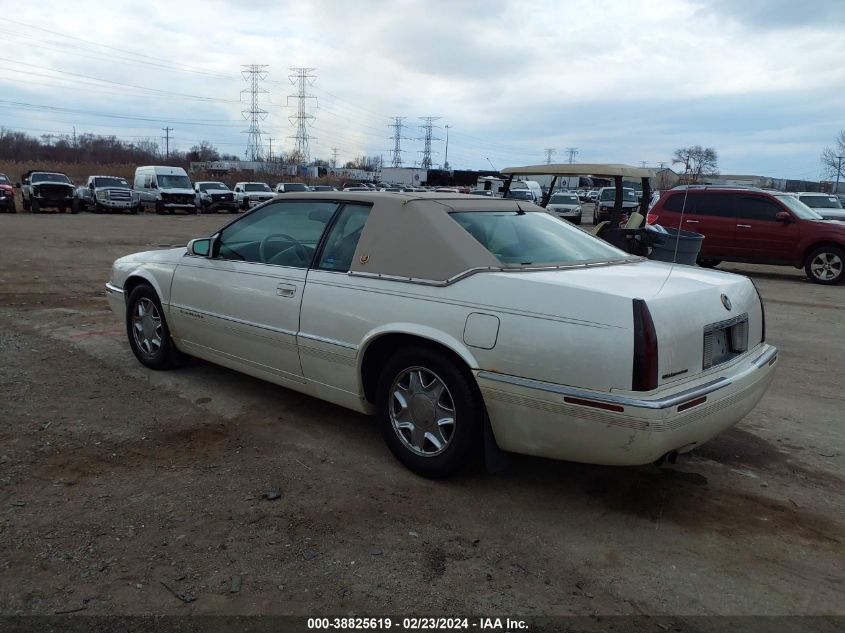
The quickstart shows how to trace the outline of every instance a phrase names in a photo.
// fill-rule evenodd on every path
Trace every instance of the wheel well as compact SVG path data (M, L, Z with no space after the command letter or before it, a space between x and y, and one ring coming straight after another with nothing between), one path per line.
M430 339L415 335L400 333L384 334L370 343L366 349L361 366L361 376L365 397L371 404L375 403L377 387L381 369L390 357L400 349L410 347L424 347L443 353L452 359L456 365L470 377L472 385L477 385L465 360L453 350L446 346Z
M808 247L805 251L802 258L802 267L806 265L809 255L818 248L826 246L830 247L834 247L840 251L845 251L845 245L836 242L830 241L821 241L813 244Z
M149 285L152 289L152 284L147 280L142 277L138 276L130 276L124 283L123 287L125 300L127 300L134 289L140 285L144 284Z

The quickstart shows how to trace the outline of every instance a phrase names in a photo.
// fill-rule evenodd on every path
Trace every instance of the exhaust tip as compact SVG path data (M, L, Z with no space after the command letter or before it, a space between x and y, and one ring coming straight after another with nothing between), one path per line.
M666 453L656 460L653 463L655 467L659 467L663 465L663 463L667 461L671 464L676 464L677 460L679 454L677 450L673 450Z

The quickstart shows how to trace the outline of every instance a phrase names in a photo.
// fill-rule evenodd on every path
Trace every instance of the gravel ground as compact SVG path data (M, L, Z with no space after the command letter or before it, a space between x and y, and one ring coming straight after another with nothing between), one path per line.
M816 287L793 269L724 265L754 278L766 300L768 339L782 350L778 373L768 396L741 424L668 468L608 468L514 456L504 473L474 472L442 483L418 479L393 460L369 418L200 361L173 372L150 372L134 361L122 326L107 309L103 289L112 259L130 252L171 245L209 234L229 216L18 215L1 217L0 274L0 615L46 614L83 608L86 614L414 614L495 613L529 615L700 614L844 614L845 475L842 377L845 372L845 287Z

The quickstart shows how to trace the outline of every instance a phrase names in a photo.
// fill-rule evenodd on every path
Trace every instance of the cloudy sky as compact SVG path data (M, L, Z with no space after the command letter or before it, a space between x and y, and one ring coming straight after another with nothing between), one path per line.
M35 3L0 0L5 27L0 78L0 126L40 135L96 132L128 139L161 138L163 127L172 127L173 146L183 149L206 139L224 152L244 155L241 64L267 64L265 140L272 136L274 152L292 148L289 67L314 67L311 156L329 159L336 146L340 162L361 154L390 156L390 117L405 116L404 165L420 160L419 116L438 116L436 136L444 139L449 124L448 161L457 169L542 163L549 147L563 163L568 147L577 147L579 162L670 163L674 148L697 143L717 149L722 172L815 179L821 176L820 153L845 126L845 8L840 0L651 0L623 1L461 0L323 1L250 0L160 1L39 0ZM446 143L435 140L433 163L443 163Z

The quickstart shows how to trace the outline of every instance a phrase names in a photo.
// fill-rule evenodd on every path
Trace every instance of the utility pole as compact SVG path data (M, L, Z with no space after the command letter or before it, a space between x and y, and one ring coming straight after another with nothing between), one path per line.
M574 160L575 156L577 156L579 152L578 148L574 147L569 147L565 149L568 154L568 163L571 164L575 161Z
M336 168L337 164L337 158L339 149L336 147L332 148L331 149L332 153L332 157L331 164L332 168Z
M557 152L554 148L545 148L544 151L546 155L545 163L547 164L551 164L553 155Z
M401 155L403 151L401 148L402 132L404 125L403 121L407 117L393 117L393 123L389 124L389 127L393 128L393 135L388 138L392 138L394 142L394 146L392 152L391 167L398 168L402 166L402 159Z
M73 147L76 148L77 148L76 129L74 125L73 127Z
M269 92L260 85L267 77L266 65L251 64L253 65L243 65L242 77L247 82L249 87L241 91L241 97L243 101L244 94L248 95L247 108L242 111L242 116L248 123L248 129L243 132L249 135L245 152L245 157L251 161L262 161L262 147L260 123L266 119L268 112L259 106L260 96Z
M425 123L419 127L424 133L424 137L417 139L424 141L424 148L422 151L422 160L420 166L424 169L432 169L432 162L431 158L432 152L431 145L432 141L438 141L442 139L433 137L434 121L438 120L442 117L418 117Z
M170 133L174 129L170 127L166 127L161 129L165 132L165 145L166 143L165 159L169 159L169 141Z
M448 124L444 126L446 131L446 143L445 147L444 168L445 170L449 170L450 167L448 161L448 156L449 134L449 130L452 126Z
M837 174L835 187L833 193L836 194L838 193L838 188L841 172L843 156L840 155L836 157L838 161L837 166Z
M640 161L640 164L642 168L645 168L647 164L648 161Z
M291 67L289 78L290 82L298 88L294 94L288 95L288 105L291 98L297 99L296 114L289 116L290 123L296 127L296 134L289 137L295 139L295 153L300 164L307 164L310 157L309 141L315 138L308 134L308 126L313 124L314 116L308 112L308 99L314 99L316 104L316 97L307 93L307 87L313 84L316 77L313 73L317 68L299 67Z
M660 169L662 169L666 168L666 162L659 162L658 165Z
M269 145L268 154L268 162L272 162L273 158L272 147L272 143L274 139L272 137L268 138Z

